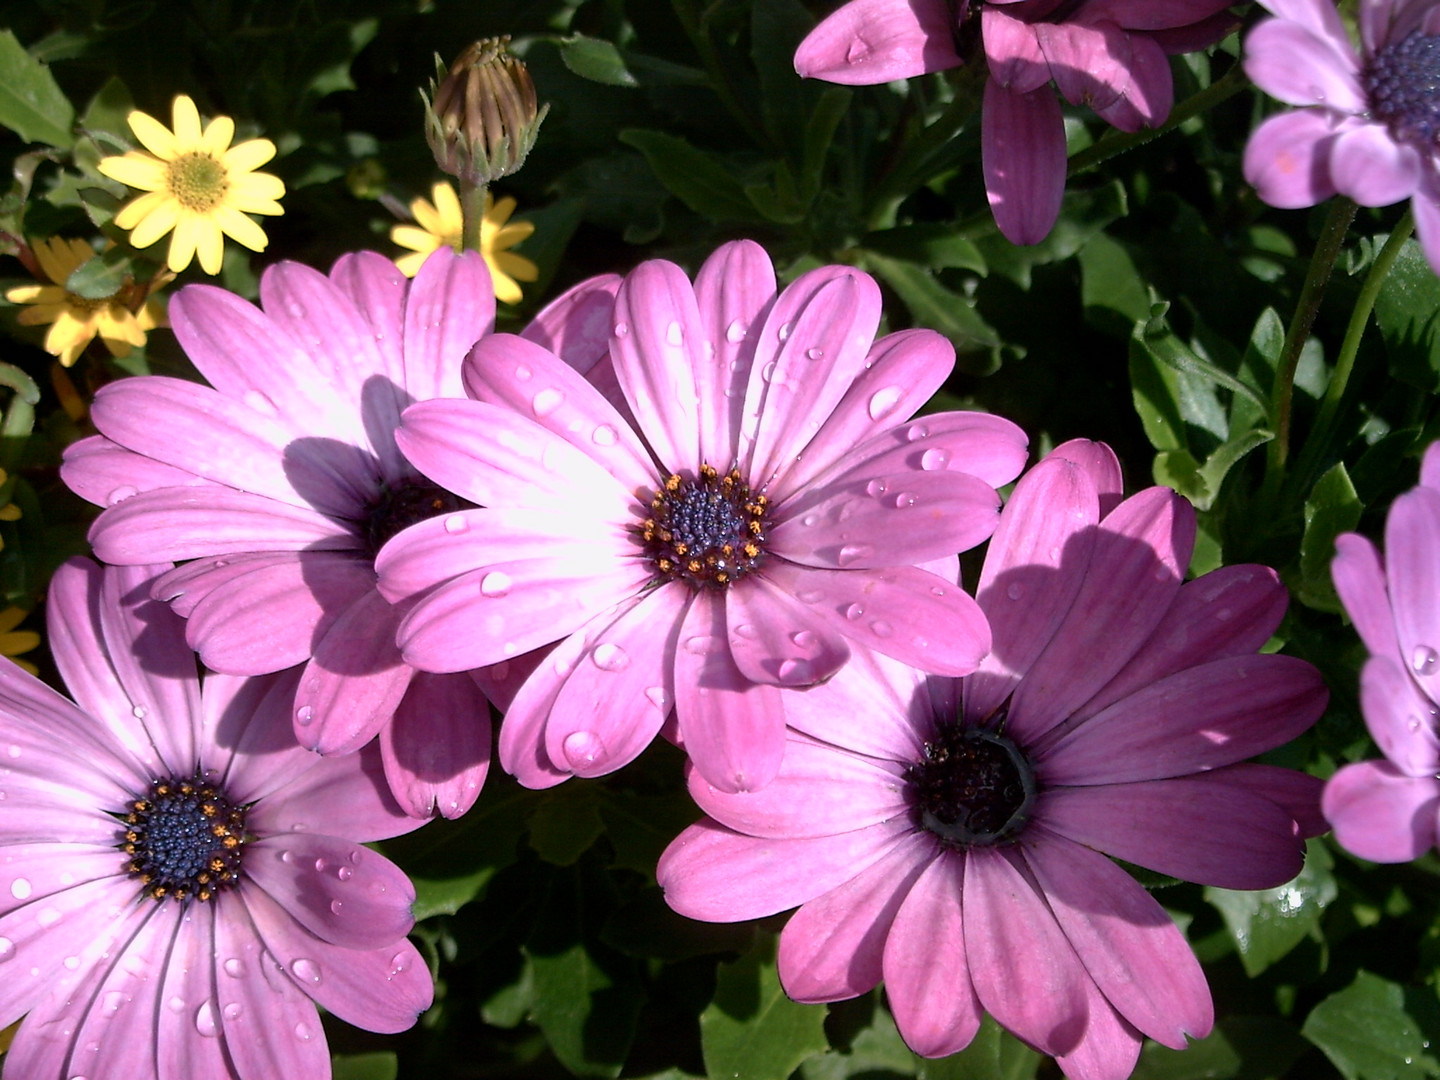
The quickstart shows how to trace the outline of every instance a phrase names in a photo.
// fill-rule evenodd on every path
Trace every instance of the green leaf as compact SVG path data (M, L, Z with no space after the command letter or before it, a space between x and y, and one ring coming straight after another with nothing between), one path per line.
M1255 891L1239 891L1210 887L1205 888L1205 899L1220 912L1230 931L1247 974L1253 978L1282 958L1302 940L1316 931L1325 908L1336 899L1338 890L1331 868L1332 860L1322 842L1314 840L1308 842L1304 868L1293 880L1277 888Z
M89 300L103 300L111 298L119 291L131 269L128 255L122 249L112 249L96 257L89 258L71 273L64 284L65 289L69 292Z
M1285 1075L1293 1064L1309 1047L1291 1025L1276 1017L1231 1017L1218 1022L1210 1036L1192 1043L1182 1051L1147 1041L1131 1080L1268 1080Z
M700 1017L702 1049L707 1075L735 1080L785 1080L805 1060L828 1049L824 1028L825 1007L799 1004L789 999L781 987L775 965L773 939L766 937L754 951L729 964L719 965L714 999Z
M1433 393L1440 392L1440 283L1418 243L1412 239L1406 241L1391 268L1375 302L1375 318L1387 351L1391 374L1402 381ZM1380 244L1383 238L1375 237L1375 243Z
M1337 463L1317 481L1304 507L1305 529L1300 548L1300 582L1296 590L1297 597L1311 608L1338 613L1342 610L1330 573L1330 565L1335 552L1335 537L1357 528L1363 508L1355 488L1343 463Z
M716 221L741 221L757 223L765 220L745 194L744 187L729 164L714 155L696 148L684 139L655 130L627 129L618 133L620 141L640 151L661 183L684 204L697 213Z
M811 1057L800 1067L802 1080L884 1080L893 1077L915 1077L918 1060L905 1044L888 1010L876 1007L872 1004L872 1016L869 1024L853 1036L846 1051L834 1047L820 1055Z
M69 148L73 142L74 109L47 67L29 55L10 30L0 30L0 124L16 132L27 142L41 142L63 149Z
M1087 320L1118 335L1128 334L1136 323L1149 317L1151 305L1149 293L1126 247L1106 234L1100 233L1093 237L1079 252L1078 259L1081 271L1081 297Z
M560 48L561 59L569 70L585 79L612 86L637 87L641 84L630 71L616 46L607 40L580 35L565 41Z
M1169 304L1155 304L1148 320L1137 325L1136 332L1143 346L1160 361L1180 373L1195 375L1214 383L1249 401L1263 411L1266 405L1259 393L1234 376L1202 357L1178 337L1170 327L1165 316Z
M1433 990L1410 989L1362 970L1349 987L1328 997L1312 1010L1303 1025L1302 1034L1321 1049L1347 1080L1408 1080L1440 1076L1440 1062L1432 1051L1429 1039L1440 1030L1440 1009Z
M899 227L867 233L861 240L861 246L888 257L916 263L931 270L964 269L983 276L987 271L985 260L975 243L958 232L953 225L919 224Z
M1161 452L1185 450L1185 421L1181 414L1176 372L1157 362L1153 353L1143 344L1138 323L1129 343L1129 371L1133 404L1148 439L1153 447ZM1199 469L1192 456L1193 469Z
M1042 1055L1028 1047L1002 1028L987 1013L973 1041L964 1049L946 1058L921 1060L917 1074L918 1080L1031 1080L1043 1059Z
M948 289L923 267L908 261L889 258L874 252L864 252L864 263L894 289L910 310L917 324L934 329L945 335L961 355L984 352L988 362L959 363L958 369L970 374L988 373L998 366L1001 340L997 332L982 319L969 300Z
M591 845L604 829L597 806L596 787L582 784L565 784L545 791L540 797L540 802L530 820L529 844L543 860L558 866L571 866Z
M395 1080L398 1075L398 1059L394 1052L380 1051L362 1054L336 1055L332 1057L332 1080Z

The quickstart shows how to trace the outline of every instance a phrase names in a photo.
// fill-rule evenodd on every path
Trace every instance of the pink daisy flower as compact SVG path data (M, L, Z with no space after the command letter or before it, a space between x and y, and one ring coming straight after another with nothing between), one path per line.
M1364 206L1382 206L1410 198L1421 245L1432 267L1440 268L1440 91L1440 5L1414 0L1359 0L1360 49L1357 54L1332 0L1260 0L1277 18L1264 20L1246 37L1244 62L1247 74L1261 89L1287 104L1309 107L1267 118L1251 135L1244 155L1244 174L1263 201L1281 208L1310 207L1339 193Z
M1436 845L1440 827L1440 735L1436 729L1440 711L1440 546L1440 443L1435 443L1424 455L1420 485L1396 499L1386 520L1384 561L1372 542L1355 533L1339 536L1331 573L1341 599L1370 655L1361 672L1360 701L1368 729L1386 757L1344 766L1326 784L1322 807L1339 843L1354 854L1376 862L1408 862Z
M418 674L401 657L393 639L401 614L375 590L374 554L389 536L413 521L463 505L416 474L393 442L401 410L413 401L462 393L459 364L468 348L492 328L495 299L480 255L457 256L447 250L430 258L411 284L383 255L363 253L342 257L328 277L300 264L282 263L267 269L261 284L263 310L220 288L197 284L180 291L171 302L170 321L181 344L210 385L157 376L118 380L98 391L91 414L101 434L69 447L61 475L78 494L105 507L89 533L98 558L117 565L190 560L157 580L154 592L187 618L186 638L210 668L232 674L263 674L305 664L293 715L298 740L323 754L353 751L380 733L385 769L397 798L412 814L457 816L474 804L488 767L491 735L486 701L470 677Z
M990 544L977 594L994 630L994 649L979 671L962 680L939 678L860 650L830 683L793 698L789 742L779 776L762 792L738 796L716 790L693 772L689 789L709 818L685 831L664 853L656 874L673 908L709 922L753 919L800 906L780 934L779 973L786 991L800 1002L834 1001L866 992L883 979L900 1033L922 1056L947 1056L970 1043L984 1013L1058 1061L1075 1080L1117 1080L1131 1073L1144 1035L1177 1049L1212 1029L1212 1003L1198 963L1162 906L1107 855L1185 880L1232 888L1268 888L1292 878L1302 866L1305 836L1321 832L1318 779L1244 759L1288 741L1315 721L1327 700L1318 672L1298 658L1255 654L1283 617L1286 591L1269 568L1238 564L1181 584L1194 536L1193 510L1170 489L1152 488L1120 502L1118 463L1103 444L1070 443L1021 478Z
M125 1077L328 1078L330 1060L316 1004L352 1024L378 1032L404 1031L431 1002L432 984L425 963L408 939L414 890L398 867L362 845L415 828L386 790L377 752L322 759L295 743L289 715L298 673L249 679L215 674L200 678L179 617L147 595L155 567L104 568L80 558L62 565L52 581L47 616L54 659L78 706L12 664L0 665L0 784L6 796L0 838L0 1027L25 1018L4 1061L7 1078Z
M413 604L398 632L405 660L430 671L455 671L506 662L556 642L519 689L500 728L501 765L531 787L610 772L632 759L653 739L674 704L680 739L710 782L730 790L762 787L774 775L784 748L784 688L822 682L843 665L854 640L933 672L971 672L989 647L989 630L976 604L956 586L956 553L988 538L998 518L997 487L1022 468L1027 439L1012 423L987 414L950 412L906 422L952 370L954 349L934 331L907 331L873 341L880 315L880 294L871 277L845 266L808 272L778 294L772 265L760 246L741 241L718 249L691 282L674 263L650 261L627 275L614 301L608 358L583 378L563 359L525 339L496 334L479 343L466 362L465 384L475 401L424 401L406 410L396 441L424 476L485 509L459 511L416 525L390 540L377 562L383 594Z
M990 204L999 230L1015 244L1037 244L1051 231L1059 212L1066 176L1066 143L1062 113L1051 83L1071 105L1087 105L1112 126L1130 132L1164 123L1173 103L1173 86L1167 54L1199 50L1223 38L1238 22L1229 14L1230 0L990 0L979 7L980 36L989 69L982 106L982 166ZM798 47L794 64L799 75L845 84L876 84L951 68L965 62L959 39L970 5L939 0L850 0L819 24Z

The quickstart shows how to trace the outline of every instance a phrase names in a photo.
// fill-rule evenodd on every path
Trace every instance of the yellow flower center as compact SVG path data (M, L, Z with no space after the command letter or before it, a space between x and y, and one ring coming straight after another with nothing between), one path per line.
M168 165L166 181L168 190L184 208L202 214L207 213L222 204L229 187L228 172L220 161L206 153L190 152L178 157Z

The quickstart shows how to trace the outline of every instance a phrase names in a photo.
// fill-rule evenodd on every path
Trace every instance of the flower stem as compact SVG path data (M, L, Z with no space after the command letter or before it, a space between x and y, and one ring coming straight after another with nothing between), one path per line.
M1262 492L1262 503L1279 492L1287 462L1295 375L1301 353L1308 339L1323 298L1324 290L1357 207L1353 200L1337 195L1332 202L1278 358L1272 391L1270 424L1275 438L1268 444L1266 474Z
M460 195L462 211L462 250L481 251L482 224L485 210L487 185L483 183L473 184L461 178L460 183Z

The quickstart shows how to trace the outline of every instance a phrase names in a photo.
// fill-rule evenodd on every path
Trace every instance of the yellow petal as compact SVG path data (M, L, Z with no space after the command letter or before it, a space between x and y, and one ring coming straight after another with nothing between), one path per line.
M503 226L515 210L517 203L513 197L507 196L492 203L487 193L487 206L485 216L486 220L497 227Z
M463 211L458 195L452 185L446 182L440 182L435 185L432 191L435 206L441 226L437 231L442 233L459 232L463 230Z
M150 192L136 198L121 209L117 214L114 220L117 227L128 230L136 228L140 222L162 207L171 206L178 213L179 205L173 197L163 192ZM148 246L136 242L132 236L131 242L137 246ZM149 242L153 242L153 236Z
M41 303L52 304L64 301L65 291L60 286L36 284L14 287L8 290L5 295L6 300L12 303L19 304Z
M142 331L149 331L167 325L167 319L165 309L157 298L152 298L147 300L136 316L137 324Z
M398 225L391 228L390 237L392 242L420 253L426 255L440 247L442 242L440 238L432 233L414 226Z
M247 173L252 171L273 158L276 152L275 144L268 139L258 138L240 143L221 154L221 163L232 173Z
M285 195L285 185L279 178L267 173L246 173L231 176L231 186L226 202L242 210L241 202L252 202L267 201L272 203Z
M418 198L411 203L410 208L420 228L438 237L445 233L444 223L438 210L425 200Z
M430 252L417 252L398 257L395 261L397 268L407 277L415 277Z
M20 325L29 326L45 325L52 323L63 314L70 311L71 305L63 290L59 290L62 294L62 300L30 306L17 313L17 321ZM53 286L49 288L59 288Z
M531 282L538 280L538 267L534 262L522 256L507 252L498 252L493 255L493 262L500 267L502 271L520 281Z
M203 270L212 276L220 273L223 264L224 238L223 232L212 216L203 218L196 217L193 221L193 233L198 259Z
M6 635L22 622L27 614L25 610L13 605L0 611L0 636ZM5 519L1 516L0 521ZM8 520L15 520L14 517Z
M263 251L268 243L268 237L260 226L242 213L228 206L220 206L210 213L210 218L219 230L254 251Z
M199 149L202 139L201 121L197 108L189 95L176 95L172 107L173 127L176 146L181 154Z
M489 267L494 291L496 298L502 302L509 304L518 304L523 297L522 291L517 283L495 266L491 259L487 255L486 262Z
M178 274L188 266L194 257L199 237L199 221L192 214L182 214L176 221L167 256L167 265L170 270Z
M136 110L128 115L127 120L132 130L143 146L160 159L170 161L177 157L181 151L177 147L175 135L160 122L146 113Z
M496 231L492 241L492 247L496 249L504 249L512 247L530 237L535 231L534 223L529 221L520 221L508 224Z
M229 147L235 132L234 120L225 116L216 116L204 129L198 149L218 159L223 157Z
M115 352L113 343L122 342L130 346L143 346L146 340L146 336L134 314L121 304L112 303L98 313L96 321L98 334L111 350Z
M71 366L95 335L95 329L92 321L76 319L72 313L65 313L52 324L44 343L46 351L60 358L62 365Z
M40 635L33 631L21 631L0 635L0 655L11 656L29 651L37 647L40 643Z
M33 249L39 263L48 278L57 285L63 285L70 273L91 259L95 254L93 249L83 241L53 237L34 245Z
M150 212L135 225L130 238L133 245L138 248L148 247L174 228L182 213L182 208L176 199L165 197L157 197L151 205Z
M124 155L108 157L101 160L98 167L102 174L136 189L144 191L160 191L166 187L168 166L150 154L132 151Z

